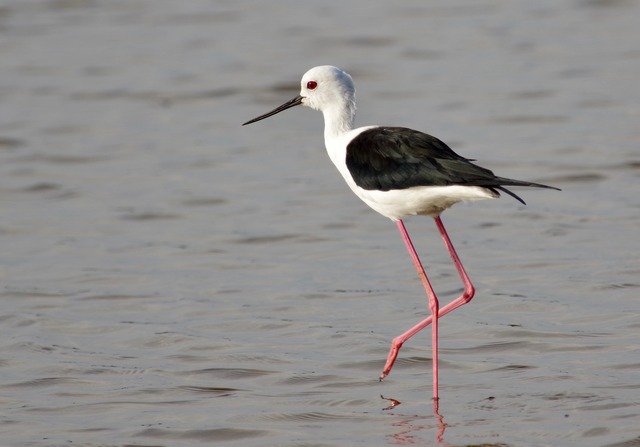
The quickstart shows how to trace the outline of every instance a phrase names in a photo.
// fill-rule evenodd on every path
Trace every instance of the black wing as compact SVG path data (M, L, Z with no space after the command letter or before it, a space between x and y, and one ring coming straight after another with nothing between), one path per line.
M415 130L399 127L375 127L362 132L347 145L346 164L356 184L364 189L387 191L393 189L405 189L418 186L443 186L454 185L479 186L494 190L499 189L509 194L524 203L519 197L502 187L501 185L549 187L545 185L498 177L490 170L473 164L471 160L460 156L443 142L435 137Z

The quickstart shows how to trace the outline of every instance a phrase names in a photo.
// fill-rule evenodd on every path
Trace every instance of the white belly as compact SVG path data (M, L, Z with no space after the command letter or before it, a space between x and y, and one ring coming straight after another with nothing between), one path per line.
M454 185L450 186L430 186L414 187L406 189L385 191L365 190L357 186L352 189L366 204L379 213L393 220L397 220L409 215L427 215L433 217L440 215L444 210L461 201L487 199L500 197L497 193L485 188L474 186L467 186Z

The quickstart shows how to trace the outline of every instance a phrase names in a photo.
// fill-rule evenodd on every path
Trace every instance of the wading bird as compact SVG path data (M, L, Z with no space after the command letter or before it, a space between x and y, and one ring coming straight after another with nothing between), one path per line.
M349 74L335 66L318 66L307 71L302 78L300 94L282 105L243 124L253 123L295 106L302 105L323 112L325 122L324 137L328 155L353 192L371 208L395 222L407 248L428 296L430 316L393 340L380 380L388 375L403 343L431 323L432 332L433 398L438 401L438 318L471 301L474 294L474 288L453 246L440 218L441 212L461 201L498 198L502 191L524 204L523 200L504 186L520 186L559 189L545 185L496 176L490 171L457 154L440 140L430 135L404 127L372 126L354 128L356 106L354 82ZM425 215L433 218L464 286L463 295L441 307L401 218L412 215Z

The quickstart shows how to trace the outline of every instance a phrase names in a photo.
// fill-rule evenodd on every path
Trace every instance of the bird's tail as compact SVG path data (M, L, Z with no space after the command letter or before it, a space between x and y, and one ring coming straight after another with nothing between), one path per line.
M508 189L503 186L515 186L534 187L541 188L552 189L560 191L559 188L547 185L531 182L499 177L494 179L497 184L499 185L493 186L493 188L501 191L511 196L520 202L526 205L525 201L517 195Z

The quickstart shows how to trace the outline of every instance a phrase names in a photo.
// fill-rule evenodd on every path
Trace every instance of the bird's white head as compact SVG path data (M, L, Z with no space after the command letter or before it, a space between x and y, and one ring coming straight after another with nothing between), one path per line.
M325 136L330 137L339 135L353 129L356 108L355 95L355 88L352 77L340 68L328 65L313 67L302 76L300 95L269 112L253 119L242 125L250 124L269 117L289 108L299 105L303 105L322 112L325 119Z
M316 110L324 111L327 108L339 107L343 108L351 105L355 108L355 88L352 77L344 71L334 66L326 65L312 68L303 75L301 82L301 87L300 96L302 96L302 104Z

